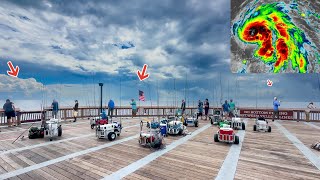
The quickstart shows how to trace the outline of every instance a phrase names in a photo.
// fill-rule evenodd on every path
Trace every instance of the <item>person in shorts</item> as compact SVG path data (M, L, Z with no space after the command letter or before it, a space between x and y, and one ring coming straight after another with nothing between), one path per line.
M15 108L13 104L13 102L12 102L8 99L7 99L5 104L3 106L4 111L7 118L8 123L8 127L11 127L13 123L14 127L15 126L17 125L15 119Z
M73 112L74 120L73 122L76 122L77 121L78 109L79 103L78 105L78 100L75 100L75 104L73 108Z
M272 120L273 122L275 118L279 119L279 111L280 101L277 100L277 97L274 97L273 106L273 115Z
M226 102L222 105L223 115L226 119L229 115L230 109L230 105L229 105L227 100L224 101Z

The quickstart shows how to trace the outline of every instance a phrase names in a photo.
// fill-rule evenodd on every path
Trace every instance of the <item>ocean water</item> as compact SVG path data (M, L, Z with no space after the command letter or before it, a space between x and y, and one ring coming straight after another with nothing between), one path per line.
M51 104L52 100L47 100L46 102L39 100L13 100L15 107L25 111L40 110L41 110L42 105L49 107ZM243 101L237 102L236 100L236 106L240 107L263 108L272 108L272 101L270 102L264 102L258 101L256 105L256 101ZM310 102L289 102L283 101L285 102L281 102L281 104L280 108L306 108L309 103ZM74 104L74 100L58 100L60 108L61 107L72 107ZM97 99L96 102L88 102L79 100L79 105L82 106L95 106L93 105L99 106L99 103ZM180 101L175 103L173 102L168 102L160 101L159 104L161 106L174 106L176 103L175 107L180 107ZM146 106L157 106L157 102L153 102L151 103L150 101L142 102L137 101L137 105ZM129 106L130 104L130 100L122 100L121 103L122 106ZM195 107L197 104L197 102L193 102L187 101L187 107ZM210 102L210 106L220 106L219 103ZM314 105L319 108L320 108L320 102L314 102ZM117 106L121 105L119 101L115 100L115 102L116 106ZM103 104L104 106L107 105L107 101L104 101ZM4 101L0 101L1 105L2 105L6 102Z

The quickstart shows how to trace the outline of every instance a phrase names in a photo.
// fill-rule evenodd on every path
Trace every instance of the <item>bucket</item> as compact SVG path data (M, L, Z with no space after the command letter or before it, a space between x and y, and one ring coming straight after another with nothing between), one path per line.
M166 136L167 134L167 125L165 124L160 124L161 134L161 135Z

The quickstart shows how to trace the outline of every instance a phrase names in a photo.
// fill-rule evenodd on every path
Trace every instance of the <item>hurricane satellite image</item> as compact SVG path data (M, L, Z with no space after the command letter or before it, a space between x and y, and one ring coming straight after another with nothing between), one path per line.
M235 0L231 0L231 71L234 73L320 73L320 67L320 0L285 0L281 1L269 0L247 0L243 1Z

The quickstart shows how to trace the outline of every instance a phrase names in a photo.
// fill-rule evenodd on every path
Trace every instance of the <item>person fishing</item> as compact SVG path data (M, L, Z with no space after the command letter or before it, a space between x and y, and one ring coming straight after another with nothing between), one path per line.
M202 119L203 111L203 103L200 99L198 102L198 113L197 120L200 115L201 117L201 121L203 118Z
M229 112L230 110L229 116L231 117L235 117L235 102L234 104L233 99L230 99L229 108L230 106Z
M306 111L305 109L306 117L306 121L310 121L310 112L312 109L316 109L316 106L312 103L314 102L310 102L308 105Z
M75 100L75 104L73 108L73 112L74 120L73 122L76 122L77 121L78 109L79 103L78 105L78 100Z
M132 107L132 119L135 115L136 117L137 109L136 103L134 99L131 99L131 103L130 104Z
M59 109L59 107L58 102L54 99L51 106L52 110L52 116L53 118L57 118L58 113Z
M276 116L278 120L279 118L279 111L280 101L277 100L277 97L274 97L273 106L273 115L272 120L273 122Z
M228 117L230 109L230 105L229 105L227 100L225 100L225 102L222 106L223 111L223 115L226 119Z
M7 116L8 126L8 127L12 127L12 125L13 123L13 126L17 126L17 124L15 118L16 114L15 113L15 108L13 104L13 102L12 102L8 99L7 99L5 104L3 106L4 111L6 116Z
M206 119L204 120L207 120L209 109L209 102L207 98L204 103L205 115Z
M181 108L182 116L184 114L186 106L185 100L182 100Z
M114 109L115 108L115 104L113 100L111 98L108 103L108 117L109 115L111 119L112 118Z

